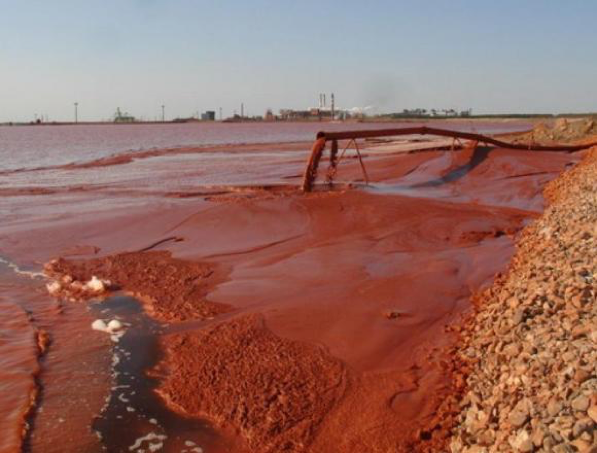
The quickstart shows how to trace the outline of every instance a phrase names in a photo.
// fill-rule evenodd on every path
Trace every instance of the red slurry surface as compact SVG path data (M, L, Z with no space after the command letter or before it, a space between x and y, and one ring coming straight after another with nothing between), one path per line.
M322 347L283 339L271 333L259 315L248 315L198 332L170 336L165 339L165 348L170 358L167 377L159 391L170 405L187 413L209 417L222 426L231 426L239 432L253 450L262 452L303 451L311 442L319 425L343 394L345 382L345 371L341 361L332 357Z
M374 185L369 188L302 195L292 190L246 192L206 199L200 196L175 200L158 195L148 198L116 184L97 209L87 204L95 191L33 197L23 200L44 212L48 202L64 211L59 217L48 212L42 225L24 224L13 218L3 230L2 244L7 253L26 263L41 263L65 254L64 272L113 279L121 286L150 299L154 316L174 322L161 337L165 355L160 366L160 393L171 407L186 414L207 418L226 433L239 436L247 451L378 452L430 450L440 443L450 423L436 418L440 402L455 391L451 364L443 351L457 339L444 329L470 307L469 297L505 269L513 251L513 235L542 209L541 187L578 158L572 155L468 148L458 153L441 152L367 157L365 161ZM337 174L340 181L360 178L358 163L347 158ZM290 177L296 174L296 166L285 163L276 170ZM44 384L51 388L62 384L47 372ZM137 252L172 236L183 240L162 242L149 252ZM188 324L175 321L211 317L215 319ZM202 306L227 308L203 313ZM177 272L190 278L175 279Z
M11 275L1 271L0 280L2 317L0 343L0 409L0 452L26 451L55 453L100 452L102 448L97 443L98 439L90 427L92 421L102 408L110 382L110 366L109 337L102 333L91 331L89 327L93 320L84 304L59 304L49 298L41 280L31 280L28 276ZM25 449L21 447L25 438Z

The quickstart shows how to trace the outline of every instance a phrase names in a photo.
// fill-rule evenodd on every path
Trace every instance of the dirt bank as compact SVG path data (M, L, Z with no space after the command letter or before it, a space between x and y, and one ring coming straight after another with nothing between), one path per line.
M460 363L464 364L467 390L461 404L458 427L451 442L452 452L522 451L591 452L597 450L597 346L597 226L597 149L592 149L580 164L547 185L544 193L550 204L543 215L524 230L517 244L517 250L508 272L478 298L476 313L468 322L456 355Z

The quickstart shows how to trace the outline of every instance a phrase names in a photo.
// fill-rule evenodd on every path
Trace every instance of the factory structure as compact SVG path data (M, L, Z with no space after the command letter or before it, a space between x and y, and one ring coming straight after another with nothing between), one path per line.
M122 112L120 108L121 107L117 107L115 114L113 116L113 122L116 123L133 123L137 121L135 117L126 112Z
M327 95L324 93L319 93L318 107L312 107L305 110L283 109L280 110L278 119L283 120L321 120L326 119L330 120L344 118L351 114L347 111L337 111L335 104L335 96L332 92L329 97L329 105Z
M312 107L305 110L281 109L278 116L273 115L270 109L268 110L264 119L267 121L280 120L292 121L295 120L333 120L360 119L371 114L376 109L372 106L360 107L355 107L348 109L337 109L335 102L335 96L332 92L329 97L324 93L319 93L318 107ZM393 119L410 118L439 118L462 117L472 117L472 109L458 111L454 109L434 109L415 108L413 109L405 109L399 112L379 114L379 116Z
M216 117L216 112L214 111L208 110L201 114L201 120L204 121L215 121Z

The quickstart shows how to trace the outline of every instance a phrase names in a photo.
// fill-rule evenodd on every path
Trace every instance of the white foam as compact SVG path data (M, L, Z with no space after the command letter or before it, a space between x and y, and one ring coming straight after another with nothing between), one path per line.
M112 332L115 332L120 330L124 328L124 326L119 320L115 319L113 319L107 324L107 328Z
M116 319L111 320L106 323L104 320L98 319L92 323L92 329L98 331L104 332L110 334L112 342L118 343L121 337L126 333L125 325ZM116 361L115 365L121 360L118 358L113 358L113 361Z
M60 291L62 288L61 283L57 281L53 281L51 282L46 284L46 288L49 294L53 296L57 295Z
M151 432L145 436L136 439L135 443L128 447L129 451L133 451L138 450L142 446L144 442L148 442L148 449L152 452L158 451L159 449L163 448L163 442L168 436Z
M93 330L104 332L108 332L108 327L106 323L102 320L100 319L96 319L92 324L91 326Z
M91 292L97 293L101 293L105 291L109 285L109 282L104 280L99 279L95 276L91 276L93 277L85 284L85 289L86 289Z
M21 275L26 276L33 279L36 278L44 278L45 280L46 276L43 273L39 272L34 272L21 270L19 266L5 259L0 257L0 263L1 263L5 264L17 274Z
M85 282L74 280L71 275L66 274L58 279L52 280L46 286L50 294L54 297L61 297L74 302L79 301L83 297L103 297L108 290L112 287L112 283L108 280L103 280L93 275L89 281ZM46 278L44 274L39 274Z
M184 445L187 447L194 447L189 450L187 450L191 453L203 453L203 449L196 444L195 442L188 440L184 442ZM187 451L186 449L182 451Z

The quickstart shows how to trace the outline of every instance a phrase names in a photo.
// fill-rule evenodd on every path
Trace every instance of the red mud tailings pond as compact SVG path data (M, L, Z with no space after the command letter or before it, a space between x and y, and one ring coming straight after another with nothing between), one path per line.
M152 379L151 391L159 397L153 402L126 403L136 385L141 393L144 383L132 380L125 396L115 393L110 383L87 382L81 370L72 373L75 393L94 390L77 415L55 389L64 387L67 368L76 368L63 351L84 365L89 377L110 373L97 357L109 356L111 347L104 334L91 331L90 324L97 315L80 302L62 302L62 313L41 314L37 319L54 338L39 376L43 391L32 427L31 451L67 451L100 451L103 443L112 451L132 451L153 445L169 452L202 447L204 452L381 452L433 450L441 441L443 425L433 418L440 401L455 390L443 351L457 339L444 328L469 308L471 294L491 282L495 274L505 269L513 251L513 235L542 209L541 188L578 157L574 155L478 148L461 151L367 156L365 160L372 184L367 187L302 195L295 190L253 191L174 199L159 191L147 196L121 182L109 182L100 189L104 198L95 210L90 201L96 189L91 184L84 190L21 197L23 205L41 207L43 223L31 224L13 217L2 229L2 252L24 268L35 269L53 257L65 256L56 270L85 280L92 274L113 281L140 300L158 327L148 332L157 350L138 379ZM139 422L131 425L131 439L118 437L120 420L110 408L102 412L102 397L112 394L110 405L132 405ZM298 185L304 161L279 154L275 176ZM16 289L13 296L44 298L43 282L33 281ZM352 158L340 166L337 180L358 180L361 171ZM74 332L87 332L95 347L60 333L63 323L70 323ZM185 171L200 178L205 170L199 158L185 161ZM68 441L56 450L50 428L68 433ZM175 428L191 421L199 427L183 436ZM136 334L133 321L123 340ZM150 408L160 415L142 419ZM262 178L274 178L267 165ZM78 186L84 178L87 169L80 169ZM15 407L12 401L2 400L3 407ZM45 439L36 435L36 429L50 436ZM32 301L30 311L42 310ZM61 209L58 216L48 206Z

